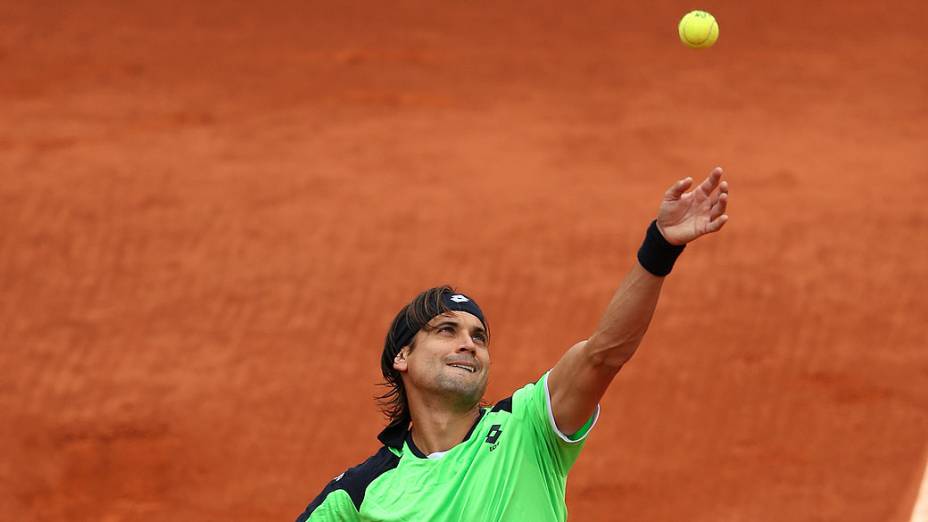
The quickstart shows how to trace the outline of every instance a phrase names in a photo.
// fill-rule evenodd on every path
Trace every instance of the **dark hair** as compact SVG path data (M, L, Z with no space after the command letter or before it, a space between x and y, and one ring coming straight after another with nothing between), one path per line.
M416 332L427 327L430 320L437 316L451 311L442 297L458 293L448 284L423 291L399 311L393 320L385 339L381 360L381 368L384 379L379 385L388 388L386 392L376 397L380 409L389 421L387 429L399 426L406 428L411 420L406 393L400 372L393 368L394 359L404 346L399 344L404 342L400 335L402 331ZM411 352L415 347L415 339L407 343ZM484 328L489 329L484 321Z

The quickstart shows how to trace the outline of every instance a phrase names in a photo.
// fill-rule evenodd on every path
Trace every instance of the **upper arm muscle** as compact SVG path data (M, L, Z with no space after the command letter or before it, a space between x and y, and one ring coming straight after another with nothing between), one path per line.
M552 412L558 429L565 434L572 434L581 428L590 418L612 380L621 367L610 366L596 360L587 348L588 341L581 341L570 348L551 371L548 377L548 385L551 401Z

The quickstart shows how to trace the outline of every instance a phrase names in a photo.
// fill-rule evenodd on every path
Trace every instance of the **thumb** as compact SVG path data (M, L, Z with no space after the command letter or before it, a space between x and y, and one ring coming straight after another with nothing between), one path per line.
M693 183L693 177L686 177L676 182L664 193L664 201L677 201Z

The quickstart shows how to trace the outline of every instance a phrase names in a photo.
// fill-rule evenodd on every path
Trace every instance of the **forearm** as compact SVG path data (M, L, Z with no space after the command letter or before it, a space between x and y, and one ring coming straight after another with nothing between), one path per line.
M617 370L631 358L646 333L658 301L664 278L653 275L643 268L636 262L615 293L602 317L596 330L590 338L586 348L587 352L595 364Z
M670 273L674 263L686 244L703 235L719 231L727 220L728 183L721 180L723 171L718 167L692 192L685 192L692 184L692 178L687 177L678 181L666 191L656 220L649 226L635 265L623 281L604 314L597 329L587 344L586 351L593 365L613 373L632 357L647 330L654 312L665 276Z
M636 263L626 276L610 302L594 334L586 341L581 342L570 348L550 373L548 381L552 405L552 412L559 428L566 433L571 433L580 427L588 419L615 376L634 353L646 332L655 308L664 278L653 275Z
M635 263L612 298L592 336L570 348L552 369L548 377L552 413L559 428L566 433L579 428L587 420L620 369L634 354L647 331L656 307L665 276L670 273L676 259L682 253L684 246L700 236L719 231L729 218L725 213L728 195L728 183L721 180L723 171L716 167L699 186L687 193L693 181L690 177L679 180L666 191L656 220L649 226Z

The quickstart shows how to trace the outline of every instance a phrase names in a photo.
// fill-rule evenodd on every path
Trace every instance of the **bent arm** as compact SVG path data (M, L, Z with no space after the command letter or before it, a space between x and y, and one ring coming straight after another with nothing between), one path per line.
M636 263L622 282L608 306L592 336L570 348L547 376L552 412L558 428L566 434L575 433L588 420L615 376L636 351L648 328L659 297L664 278L683 246L701 236L719 231L727 221L728 183L722 180L722 168L716 168L697 188L687 192L694 181L689 177L679 180L665 192L654 226L650 228Z
M653 275L636 263L624 279L613 297L600 321L598 328L590 338L571 347L550 372L548 380L552 411L558 428L564 433L571 434L580 429L589 418L615 376L626 362L632 357L645 335L657 304L664 278Z

